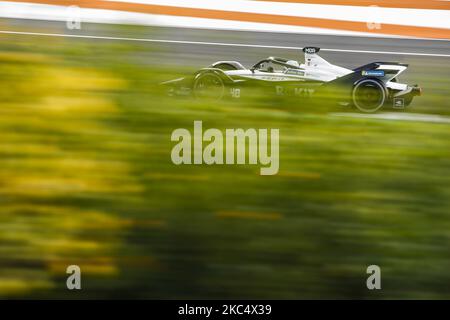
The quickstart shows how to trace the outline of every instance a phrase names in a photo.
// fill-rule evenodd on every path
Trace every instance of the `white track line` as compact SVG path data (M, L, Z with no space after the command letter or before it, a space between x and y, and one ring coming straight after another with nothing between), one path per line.
M162 43L185 44L219 46L243 47L277 49L294 50L301 50L303 47L278 46L253 44L231 43L209 42L191 41L179 40L157 39L136 38L120 37L99 36L89 35L60 34L56 33L47 33L25 32L0 30L0 34L13 34L20 35L43 36L47 36L71 38L77 38L98 39L107 40L130 41ZM321 51L335 52L358 53L384 54L395 55L418 56L441 57L445 57L449 58L450 54L437 54L429 53L407 52L374 51L364 50L339 49L331 48L321 48Z
M426 114L402 113L394 113L391 112L387 113L371 114L349 113L330 113L331 116L343 117L362 118L384 120L395 120L406 121L421 122L444 123L450 123L450 117L438 115Z

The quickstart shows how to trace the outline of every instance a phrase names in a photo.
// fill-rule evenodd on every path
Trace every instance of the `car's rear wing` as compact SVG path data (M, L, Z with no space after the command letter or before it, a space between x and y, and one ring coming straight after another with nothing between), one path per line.
M385 82L389 81L396 77L408 68L408 64L399 63L395 62L374 62L354 69L352 70L356 73L361 73L362 76L376 77Z

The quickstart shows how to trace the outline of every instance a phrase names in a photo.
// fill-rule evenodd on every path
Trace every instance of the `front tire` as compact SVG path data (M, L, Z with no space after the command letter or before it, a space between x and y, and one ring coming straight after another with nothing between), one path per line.
M200 73L196 78L194 82L193 89L194 96L197 98L202 99L220 100L223 96L225 91L225 86L223 81L221 77L214 73Z
M362 112L367 113L371 113L375 112L381 108L385 104L387 97L387 90L383 83L377 80L373 79L363 79L355 85L352 91L352 100L353 104L356 108Z

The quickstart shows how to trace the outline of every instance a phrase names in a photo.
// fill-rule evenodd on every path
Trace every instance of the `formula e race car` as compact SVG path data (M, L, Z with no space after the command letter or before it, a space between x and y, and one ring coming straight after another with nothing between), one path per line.
M206 68L200 69L191 76L164 82L161 84L168 87L168 94L176 96L191 95L197 98L210 98L217 100L228 97L237 98L245 96L246 88L258 86L268 88L276 95L290 95L302 97L316 96L322 93L333 91L339 104L353 106L363 112L374 112L385 106L393 108L403 109L411 103L414 97L421 94L421 88L416 85L412 86L398 82L397 78L409 65L392 62L374 62L351 70L331 64L317 54L321 48L313 47L306 47L302 49L305 57L305 64L300 64L294 60L271 57L261 60L249 69L236 61L219 61Z

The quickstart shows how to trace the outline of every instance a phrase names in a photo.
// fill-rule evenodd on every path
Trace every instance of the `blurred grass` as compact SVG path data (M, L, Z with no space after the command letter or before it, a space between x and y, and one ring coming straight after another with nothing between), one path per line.
M320 101L300 104L289 98L280 100L259 95L240 101L223 101L215 104L166 97L156 84L194 70L163 68L151 63L151 48L146 44L89 40L3 36L0 53L0 297L123 298L450 298L450 254L450 132L448 124L330 117ZM280 170L277 176L259 176L259 166L174 166L170 159L172 130L180 127L192 129L193 120L202 120L205 128L280 128ZM428 81L434 84L427 100L435 113L447 113L448 76ZM83 291L73 292L65 288L65 269L70 263L81 266ZM366 267L371 264L381 265L383 291L373 293L365 288Z

